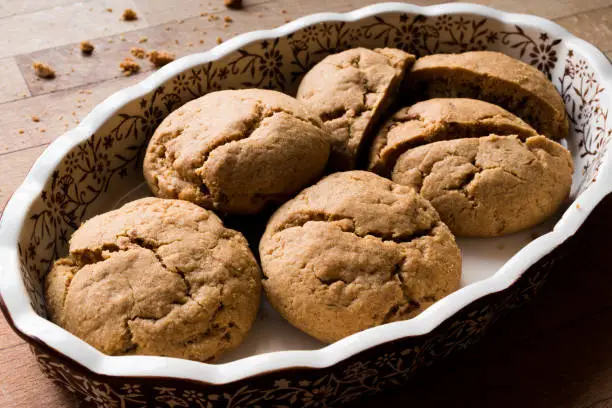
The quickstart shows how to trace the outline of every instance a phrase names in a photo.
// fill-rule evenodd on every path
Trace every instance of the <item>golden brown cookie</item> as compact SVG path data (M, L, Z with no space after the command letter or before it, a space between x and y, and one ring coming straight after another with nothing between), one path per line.
M368 143L375 124L382 113L392 102L406 73L415 61L415 57L400 50L388 48L371 50L363 48L356 48L328 56L312 68L305 76L300 84L296 98L301 101L323 121L332 135L332 151L329 164L330 170L349 170L355 168L356 162L361 146Z
M330 175L305 190L282 206L271 218L260 243L260 256L265 277L263 284L269 300L285 319L298 328L324 342L333 342L356 332L381 324L413 317L441 298L458 289L461 271L461 254L447 226L443 224L434 208L411 188L398 185L373 173L361 171L350 171Z
M439 98L423 101L411 106L400 109L381 127L371 146L368 166L370 170L384 176L388 176L399 155L408 150L417 146L437 141L455 139L487 136L491 134L506 135L517 135L523 139L527 137L537 135L536 131L519 118L500 107L483 101L465 98Z
M219 218L211 212L186 201L146 198L129 203L118 209L93 217L74 232L70 241L69 255L57 261L46 278L45 294L50 319L103 352L112 355L134 354L170 356L203 361L210 361L241 343L255 319L260 299L260 270L242 234L224 227Z
M514 232L531 227L545 220L556 212L571 190L573 167L570 152L559 144L541 135L530 137L523 142L515 136L502 136L492 135L487 137L435 142L407 151L399 157L392 173L392 180L400 184L413 187L436 208L442 219L455 235L479 237L496 236Z
M564 138L568 136L568 124L563 101L553 84L537 69L519 60L498 52L486 51L476 51L459 54L434 54L418 59L408 77L409 95L424 99L443 97L461 97L479 99L499 105L526 121L540 133L554 139Z
M329 136L322 128L321 122L300 103L290 96L271 90L248 89L213 92L186 104L169 115L156 130L148 146L144 162L144 175L153 193L158 197L183 199L223 213L257 213L269 202L281 202L315 180L322 174L329 156Z

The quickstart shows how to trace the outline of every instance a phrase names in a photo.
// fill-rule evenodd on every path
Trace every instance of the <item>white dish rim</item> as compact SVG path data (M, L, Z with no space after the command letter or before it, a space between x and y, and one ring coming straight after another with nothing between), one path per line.
M574 36L558 25L546 19L529 15L503 12L489 7L466 3L450 3L425 7L402 3L380 3L345 13L320 13L306 16L274 29L249 32L238 36L206 52L190 55L174 61L137 84L115 93L93 109L77 128L69 131L50 144L37 160L22 184L15 192L5 207L0 224L0 297L14 326L21 335L43 343L95 373L108 376L135 377L159 377L191 380L218 385L225 384L274 371L301 368L326 368L363 351L394 340L427 334L467 305L485 296L508 288L531 266L573 235L598 203L612 191L612 160L607 155L601 166L597 179L573 202L552 231L533 241L518 252L493 276L465 287L440 301L415 318L369 329L317 350L299 351L280 351L261 354L222 364L209 364L174 358L150 356L110 356L103 354L80 339L35 313L30 303L20 272L17 247L20 232L30 204L41 192L52 172L70 149L88 138L107 120L126 104L147 94L177 74L195 66L219 59L252 42L284 36L310 25L330 21L354 21L383 13L400 12L430 16L445 14L467 13L499 20L505 23L535 26L553 34L588 57L593 69L600 73L602 82L612 87L612 64L596 47Z

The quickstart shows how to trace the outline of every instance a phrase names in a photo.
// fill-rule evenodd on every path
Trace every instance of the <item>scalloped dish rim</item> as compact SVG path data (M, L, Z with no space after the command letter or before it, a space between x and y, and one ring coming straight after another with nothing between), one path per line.
M88 138L108 119L126 104L147 94L177 74L190 68L222 57L252 42L284 36L310 25L330 21L355 21L378 14L393 12L403 12L428 16L447 14L467 13L495 19L509 24L518 23L542 28L583 52L594 68L601 76L601 81L612 87L612 64L596 47L575 37L562 27L546 19L529 15L503 12L489 7L472 4L446 4L423 7L402 3L380 3L345 13L322 13L306 16L274 29L249 32L231 39L207 52L189 55L167 65L139 83L115 93L94 108L78 127L67 132L49 145L32 167L23 183L15 192L5 207L0 223L0 302L15 330L23 337L44 343L66 357L101 375L128 377L160 377L193 380L217 385L229 383L268 372L296 368L323 368L331 366L360 352L397 339L427 334L467 305L485 296L508 288L531 266L574 234L597 204L612 191L612 160L609 153L604 159L595 182L576 198L551 231L526 245L492 276L463 288L437 302L415 318L375 327L353 335L317 350L268 352L221 364L210 364L168 357L148 356L108 356L56 325L35 313L30 303L20 272L17 247L20 232L30 205L40 193L52 172L69 150Z

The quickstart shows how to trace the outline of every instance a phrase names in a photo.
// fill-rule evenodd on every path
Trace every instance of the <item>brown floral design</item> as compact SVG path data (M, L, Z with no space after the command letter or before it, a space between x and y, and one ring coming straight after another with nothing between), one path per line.
M306 27L288 36L255 42L221 59L186 70L145 96L126 105L85 141L70 151L52 174L39 197L31 205L18 247L23 279L34 308L41 315L45 314L42 293L42 281L54 259L65 253L70 234L84 219L112 207L121 195L142 182L140 166L144 148L154 129L166 115L189 100L219 89L258 87L294 92L303 74L326 55L355 46L376 47L398 47L418 55L486 49L500 50L535 66L551 78L563 97L573 129L570 144L582 176L574 195L585 190L596 178L612 135L604 94L608 95L598 75L577 50L567 50L562 41L534 28L506 25L498 21L473 15L453 14L430 17L397 13L387 13L350 23L328 22ZM174 379L136 378L126 379L100 376L69 360L42 343L31 338L40 366L48 376L99 407L264 407L318 407L341 406L364 394L373 394L401 384L419 369L471 344L505 311L529 300L541 285L559 255L554 253L524 274L511 288L479 300L427 335L403 339L365 351L330 368L317 370L295 369L264 374L258 377L221 386Z

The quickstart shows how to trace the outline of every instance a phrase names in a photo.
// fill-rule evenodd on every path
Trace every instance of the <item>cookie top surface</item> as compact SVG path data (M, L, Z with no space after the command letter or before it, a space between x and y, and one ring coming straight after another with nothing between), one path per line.
M502 136L492 135L487 137L435 142L407 151L399 157L392 173L392 179L399 184L413 187L437 209L442 219L455 235L483 237L500 235L518 231L536 225L554 214L570 192L573 168L570 152L559 144L543 136L528 137L524 142L515 136Z
M326 57L307 73L300 84L296 98L301 101L321 119L332 134L332 152L329 165L332 170L349 170L354 168L362 143L367 143L372 126L378 120L380 113L390 105L406 72L415 61L415 57L400 50L387 48L371 50L363 48L355 48Z
M332 342L364 329L389 322L413 317L433 303L458 288L460 276L461 257L452 235L431 205L410 188L404 187L369 172L351 171L333 174L301 192L297 197L284 204L271 218L260 244L260 253L265 279L263 284L270 302L287 320L300 329L324 342Z
M563 100L553 85L544 74L534 67L519 60L498 52L488 51L475 51L458 54L434 54L418 59L408 77L412 92L424 99L439 97L464 97L485 100L499 105L523 119L540 133L554 139L567 137L569 130Z
M156 130L148 146L144 164L144 175L153 193L158 197L183 199L222 213L257 213L269 202L281 201L317 179L325 167L329 154L329 136L322 128L321 122L294 98L276 91L255 89L213 92L186 104L169 115Z
M393 167L398 156L407 150L423 144L444 140L486 136L490 134L507 135L518 135L522 138L537 135L536 131L522 120L499 106L483 101L465 98L436 98L417 103L411 106L400 109L381 127L371 146L369 162L369 169L379 174L387 176Z
M69 255L57 261L46 278L45 292L49 314L52 320L101 351L110 355L137 354L170 356L203 361L210 361L241 343L255 318L260 300L260 270L243 236L238 232L225 228L219 218L211 212L186 201L145 198L129 203L118 209L93 217L75 231L70 241Z

